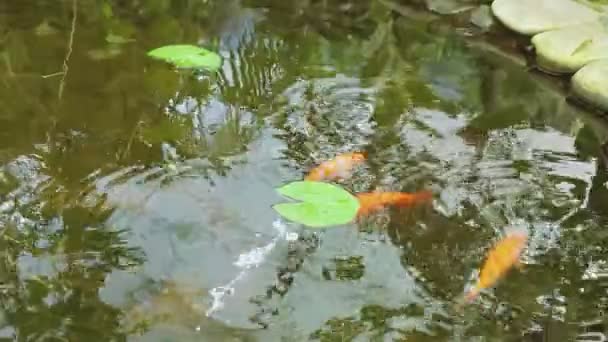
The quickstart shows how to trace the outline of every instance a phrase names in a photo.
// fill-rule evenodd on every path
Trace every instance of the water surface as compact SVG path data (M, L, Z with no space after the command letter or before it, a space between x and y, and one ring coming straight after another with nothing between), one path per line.
M0 4L0 201L0 310L0 336L6 340L82 341L86 340L201 341L566 341L587 330L601 331L606 303L607 189L606 160L602 148L607 131L604 121L568 104L555 90L533 80L526 70L468 45L459 35L395 14L380 1L200 1L47 1L6 1ZM365 222L312 233L279 217L270 206L282 200L273 188L302 178L311 167L340 153L354 150L368 151L369 162L340 184L352 192L380 190L400 191L433 190L436 195L432 207L382 212ZM472 279L486 252L508 227L525 228L532 234L523 272L516 271L457 316L451 306ZM218 74L178 70L144 55L152 48L175 43L199 44L219 52L225 60Z

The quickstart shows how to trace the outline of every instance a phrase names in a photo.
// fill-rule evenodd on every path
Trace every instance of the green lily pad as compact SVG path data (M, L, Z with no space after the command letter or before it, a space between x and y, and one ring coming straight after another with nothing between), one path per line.
M170 45L154 49L148 52L148 56L163 60L174 65L179 68L200 68L215 71L221 67L222 61L220 56L216 53L197 46L189 45Z
M354 218L359 208L359 201L351 194L339 186L323 182L303 181L296 181L283 186L277 189L279 193L292 199L302 201L297 203L282 203L272 206L276 211L289 220L303 224L310 227L317 228L340 225L351 222Z

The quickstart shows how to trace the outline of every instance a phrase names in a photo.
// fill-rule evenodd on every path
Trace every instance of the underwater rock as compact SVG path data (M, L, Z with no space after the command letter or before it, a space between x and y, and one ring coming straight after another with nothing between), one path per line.
M207 292L189 285L172 281L161 281L157 290L146 294L146 296L129 308L125 317L124 326L129 330L134 330L143 323L150 324L172 324L187 327L194 329L202 324L203 320L209 320L205 315L206 308L203 300Z
M471 23L475 25L481 29L485 31L489 29L493 25L494 21L491 9L488 5L481 5L471 13L471 20L470 18Z
M572 0L497 0L492 3L492 10L494 15L506 26L512 30L525 35L533 35L538 33L593 21L599 19L599 14L591 9Z
M532 36L531 42L535 49L537 66L546 73L555 74L563 74L576 73L572 79L572 93L578 98L604 111L608 110L608 93L605 80L608 73L608 17L601 16L608 12L608 5L589 1L565 0L495 0L491 6L494 16L510 29L519 33Z
M534 36L532 39L532 43L536 49L537 63L540 68L551 73L568 73L575 72L590 62L596 60L604 58L608 58L608 30L605 24L598 20L594 22L542 33Z
M300 234L292 234L293 239L288 237L287 256L285 265L278 268L275 280L272 285L268 286L266 293L253 296L248 300L258 306L258 311L249 317L249 321L264 329L268 328L272 322L272 318L278 314L278 306L282 297L286 295L293 283L295 278L295 274L300 268L307 256L315 251L319 245L320 239L317 233L309 231L305 231Z
M608 59L595 61L585 66L576 73L572 78L572 91L574 95L600 108L605 111L608 111Z

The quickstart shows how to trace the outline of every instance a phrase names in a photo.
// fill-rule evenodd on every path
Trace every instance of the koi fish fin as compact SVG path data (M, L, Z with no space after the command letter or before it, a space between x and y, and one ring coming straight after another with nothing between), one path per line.
M479 295L481 291L480 290L479 288L475 287L469 291L465 294L463 298L465 302L465 303L469 303L476 299Z
M464 307L465 305L470 303L478 297L480 293L480 290L476 287L475 287L470 290L464 294L458 297L453 307L455 311L460 313Z

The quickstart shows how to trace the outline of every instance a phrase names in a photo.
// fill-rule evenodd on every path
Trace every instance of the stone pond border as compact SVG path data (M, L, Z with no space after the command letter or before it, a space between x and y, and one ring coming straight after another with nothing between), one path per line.
M581 1L567 0L494 0L491 6L493 15L504 25L511 30L523 35L531 36L531 42L534 47L537 65L539 69L550 74L567 75L574 74L571 80L571 89L572 95L604 112L608 112L608 5L595 5Z
M456 10L451 13L437 13L418 6L400 4L394 0L379 0L384 6L405 17L430 23L437 22L441 25L456 26L458 31L471 47L511 61L530 71L530 75L552 90L562 94L564 98L574 100L582 106L605 115L608 114L608 69L605 64L608 59L608 0L599 5L595 0L494 0L490 6L482 5L470 12L470 5L466 10ZM467 22L482 33L476 34L462 28L462 15L469 11ZM496 30L490 29L497 20L505 28ZM503 36L510 32L512 37ZM520 45L525 45L525 52Z

